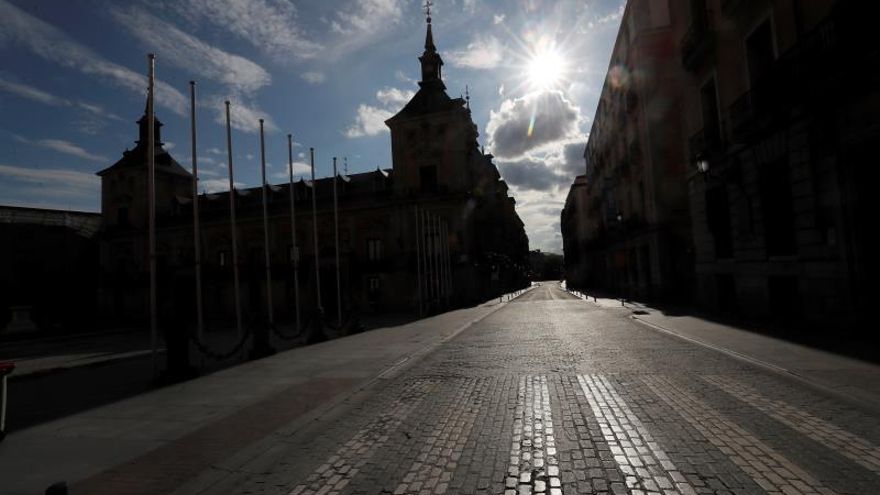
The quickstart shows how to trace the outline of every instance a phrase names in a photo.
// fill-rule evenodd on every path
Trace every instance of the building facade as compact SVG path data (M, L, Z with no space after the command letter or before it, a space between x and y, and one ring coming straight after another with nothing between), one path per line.
M586 166L584 179L577 178L572 188L583 188L584 199L577 202L578 210L564 210L564 223L577 224L569 233L582 232L576 259L567 263L571 272L579 274L572 287L614 290L629 297L674 300L685 298L690 292L693 269L686 181L689 165L683 148L682 127L676 116L680 112L683 69L674 61L678 53L677 37L682 25L680 2L652 1L627 3L584 155ZM565 245L576 245L565 239Z
M868 36L877 7L872 3L825 0L653 0L644 2L628 2L586 153L587 206L576 211L579 223L588 231L588 246L576 261L588 273L581 285L626 290L624 286L655 287L646 294L671 290L715 311L757 318L804 318L811 321L850 320L865 309L869 285L876 275L876 242L869 228L868 202L877 172L869 151L878 136L878 47ZM619 255L613 250L643 238L644 256L637 247ZM630 90L621 74L631 76Z
M101 222L99 213L7 206L0 206L0 281L0 333L32 330L89 329L96 316L96 297L98 284L97 269L99 246L97 236Z
M480 301L526 285L528 238L491 156L480 153L477 130L464 99L448 97L441 75L442 59L437 51L429 21L418 92L387 124L390 130L393 163L390 169L268 186L266 190L273 305L276 319L293 318L296 292L304 315L320 304L327 315L336 314L338 288L343 312L401 311L427 314ZM148 265L146 231L146 117L139 122L141 136L137 146L111 167L101 171L103 228L101 258L102 288L101 307L118 319L147 318ZM244 314L252 323L266 317L267 280L263 225L263 190L259 187L235 190L238 260L233 260L229 192L199 195L203 292L206 318L228 323L234 307L233 263L238 263L241 285L239 294ZM192 177L162 147L160 133L156 132L157 267L160 298L194 299L194 249ZM293 283L295 268L300 285ZM337 244L339 282L337 286Z
M869 188L877 174L870 151L878 141L878 47L867 35L876 8L870 3L825 0L813 1L726 1L692 2L690 27L681 44L682 62L688 73L684 119L691 159L706 170L689 182L699 303L728 313L813 320L847 319L860 310L859 300L877 273L874 242L864 210L868 208Z

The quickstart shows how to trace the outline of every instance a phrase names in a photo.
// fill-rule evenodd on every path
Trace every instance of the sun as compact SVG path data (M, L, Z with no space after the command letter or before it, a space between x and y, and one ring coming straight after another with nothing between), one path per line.
M532 89L539 90L546 90L551 89L557 86L563 81L566 70L566 64L563 56L553 46L540 46L531 56L527 63L526 68L528 82Z

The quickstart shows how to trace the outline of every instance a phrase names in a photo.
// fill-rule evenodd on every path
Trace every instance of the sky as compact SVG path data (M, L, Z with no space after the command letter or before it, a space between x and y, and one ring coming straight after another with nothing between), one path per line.
M333 156L352 173L391 167L390 135L383 121L398 111L416 91L425 34L424 3L413 0L326 0L322 2L279 0L0 0L0 204L91 211L100 210L100 180L94 173L113 164L137 138L136 121L144 112L148 52L156 53L156 111L166 148L185 167L190 168L189 80L196 80L199 177L201 190L219 191L227 185L224 100L231 100L236 187L260 184L259 118L264 119L268 176L271 182L287 181L287 133L294 135L294 174L307 174L308 148L315 147L317 176L331 176ZM469 94L472 116L480 131L479 141L510 185L533 249L561 253L559 214L573 177L584 172L583 152L622 14L624 0L435 0L432 10L434 40L445 63L443 77L450 97Z

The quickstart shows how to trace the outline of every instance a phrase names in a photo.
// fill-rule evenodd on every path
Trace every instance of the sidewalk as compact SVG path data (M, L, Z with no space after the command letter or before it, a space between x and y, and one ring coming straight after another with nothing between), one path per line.
M507 304L494 300L477 307L454 311L396 327L383 328L284 352L258 361L249 362L191 381L172 386L10 434L0 446L0 477L2 494L34 494L61 480L72 486L71 493L146 494L171 491L210 466L228 458L232 452L243 451L237 457L260 456L270 447L258 441L281 427L295 429L312 416L375 382L393 375L472 324ZM161 478L151 475L157 472L165 473ZM167 469L155 469L158 464Z
M144 332L123 331L86 334L73 334L68 336L31 340L12 341L0 344L0 360L16 362L16 369L11 378L15 380L30 375L101 363L114 360L131 358L151 353L149 335Z
M572 293L588 302L606 308L626 309L632 312L631 318L653 328L779 372L816 387L875 409L880 411L880 366L732 326L689 315L669 315L658 309L633 301L626 301L624 306L619 299L588 296L580 293Z

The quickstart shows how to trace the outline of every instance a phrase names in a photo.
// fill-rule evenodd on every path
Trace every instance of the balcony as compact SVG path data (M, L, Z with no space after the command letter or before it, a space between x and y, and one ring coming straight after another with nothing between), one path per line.
M702 6L694 9L692 13L692 21L682 40L682 45L681 50L683 67L689 71L697 71L714 52L716 40L715 34L710 25L711 12L702 5Z

